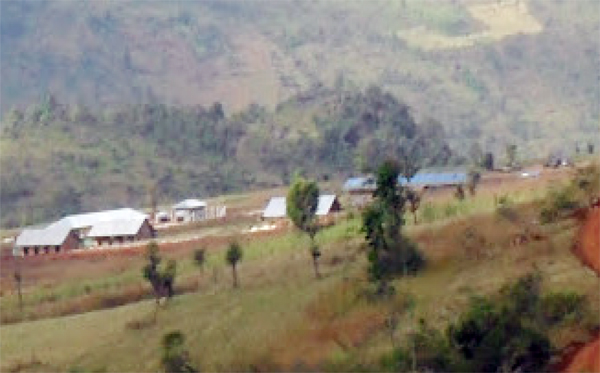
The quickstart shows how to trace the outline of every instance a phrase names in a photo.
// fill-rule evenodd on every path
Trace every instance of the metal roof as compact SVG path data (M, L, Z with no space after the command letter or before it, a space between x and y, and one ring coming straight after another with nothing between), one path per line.
M286 208L286 197L272 197L269 201L264 211L262 216L265 218L281 218L286 217L287 213Z
M24 229L16 239L15 246L19 247L36 246L57 246L62 245L68 236L72 229L66 221L61 220L46 227L41 229Z
M130 236L137 234L147 218L143 217L137 217L133 219L104 221L96 223L87 234L88 237L107 237Z
M401 185L405 185L414 186L418 185L421 186L433 186L454 185L463 184L467 182L467 172L444 172L438 173L420 172L415 175L409 181L404 177L400 177L398 178Z
M262 216L265 218L283 218L287 216L287 212L286 197L272 197L269 201L264 211ZM318 201L317 208L315 214L318 216L323 216L329 214L337 198L335 195L320 195Z
M315 214L318 216L324 216L328 214L333 206L333 205L337 198L335 195L322 195L320 196L319 196L317 209Z
M104 222L118 220L135 220L141 218L147 218L147 215L143 213L130 208L123 208L121 209L111 210L81 214L67 216L61 220L67 221L71 228L76 229L87 227L91 227L99 223Z
M196 199L186 199L174 205L173 208L177 210L178 209L198 209L205 208L207 207L207 203L203 201Z
M375 178L369 176L367 177L356 177L350 178L344 183L343 190L347 191L366 190L374 190L376 186Z

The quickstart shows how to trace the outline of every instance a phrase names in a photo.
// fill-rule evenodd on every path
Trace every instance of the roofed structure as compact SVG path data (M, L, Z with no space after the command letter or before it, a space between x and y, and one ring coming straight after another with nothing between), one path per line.
M262 217L265 218L285 218L287 215L287 210L286 197L272 197L264 210ZM336 195L320 195L318 199L318 203L315 215L320 216L325 216L332 212L341 210L341 206Z

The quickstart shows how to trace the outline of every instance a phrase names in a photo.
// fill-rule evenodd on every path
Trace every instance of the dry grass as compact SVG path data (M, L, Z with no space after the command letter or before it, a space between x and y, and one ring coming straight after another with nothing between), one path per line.
M505 1L501 3L492 2L464 4L472 18L486 26L486 30L462 36L450 36L429 30L422 27L398 32L398 36L403 39L411 46L426 50L451 49L470 47L478 44L496 42L513 35L524 34L539 34L543 29L541 23L529 13L525 1Z

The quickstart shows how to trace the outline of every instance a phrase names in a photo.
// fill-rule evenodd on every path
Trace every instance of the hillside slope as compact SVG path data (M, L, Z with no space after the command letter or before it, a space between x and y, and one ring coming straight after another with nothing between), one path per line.
M558 146L571 148L576 141L585 141L597 130L600 96L597 84L599 5L595 0L562 1L400 0L369 2L229 2L115 2L1 2L1 49L2 112L34 102L47 92L53 92L62 102L107 105L124 102L157 102L180 105L210 104L220 100L228 111L239 110L254 102L272 108L287 98L321 84L380 85L398 95L416 110L417 117L430 116L441 120L456 144L466 138L481 141L485 146L500 148L507 142L521 143L526 154L539 154Z

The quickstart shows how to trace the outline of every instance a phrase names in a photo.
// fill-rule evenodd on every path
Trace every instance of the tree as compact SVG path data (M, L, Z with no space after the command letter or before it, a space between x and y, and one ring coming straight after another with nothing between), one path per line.
M297 177L294 181L288 193L287 200L287 215L298 229L308 234L311 242L310 247L310 251L313 261L313 265L316 278L320 278L320 274L318 266L318 260L321 254L318 246L315 242L315 237L319 229L319 226L315 215L318 206L319 190L316 182Z
M417 213L420 206L420 204L422 197L422 193L418 193L418 192L412 189L406 188L405 195L406 195L406 199L409 204L409 209L411 212L413 216L413 221L416 226L417 223Z
M393 276L398 274L407 275L420 269L424 264L424 258L414 244L401 234L401 229L404 224L403 215L406 200L402 188L398 185L399 165L393 161L386 161L379 168L377 172L377 186L374 194L375 200L363 213L363 228L368 246L369 274L372 281L378 282L380 292L387 290L387 281Z
M142 272L144 278L150 282L154 293L156 305L157 306L155 316L160 302L160 298L166 294L170 299L174 293L173 289L176 273L176 261L172 259L168 261L166 266L163 270L159 267L162 260L159 253L159 245L153 241L146 246L146 258L148 262L144 267Z
M481 174L475 170L471 170L468 174L467 184L467 188L472 197L476 194L476 189L481 179Z
M455 193L455 197L460 201L464 200L465 196L465 194L463 186L459 184L456 189Z
M243 253L241 246L237 241L233 241L230 245L226 253L226 257L225 258L227 263L232 267L233 281L233 286L234 288L238 287L237 264L242 259Z
M174 331L164 335L162 341L163 355L162 353L161 363L166 373L187 373L198 372L191 364L190 365L188 352L184 349L185 337L180 331Z
M514 144L510 144L506 146L506 152L507 166L510 167L515 167L516 165L517 150L517 146Z
M494 168L494 158L493 153L489 152L486 152L483 159L482 166L483 168L489 171L492 171Z
M202 272L204 267L205 261L205 249L203 248L199 248L194 251L193 258L195 264L200 270ZM200 286L200 278L199 276L198 285L198 289Z

